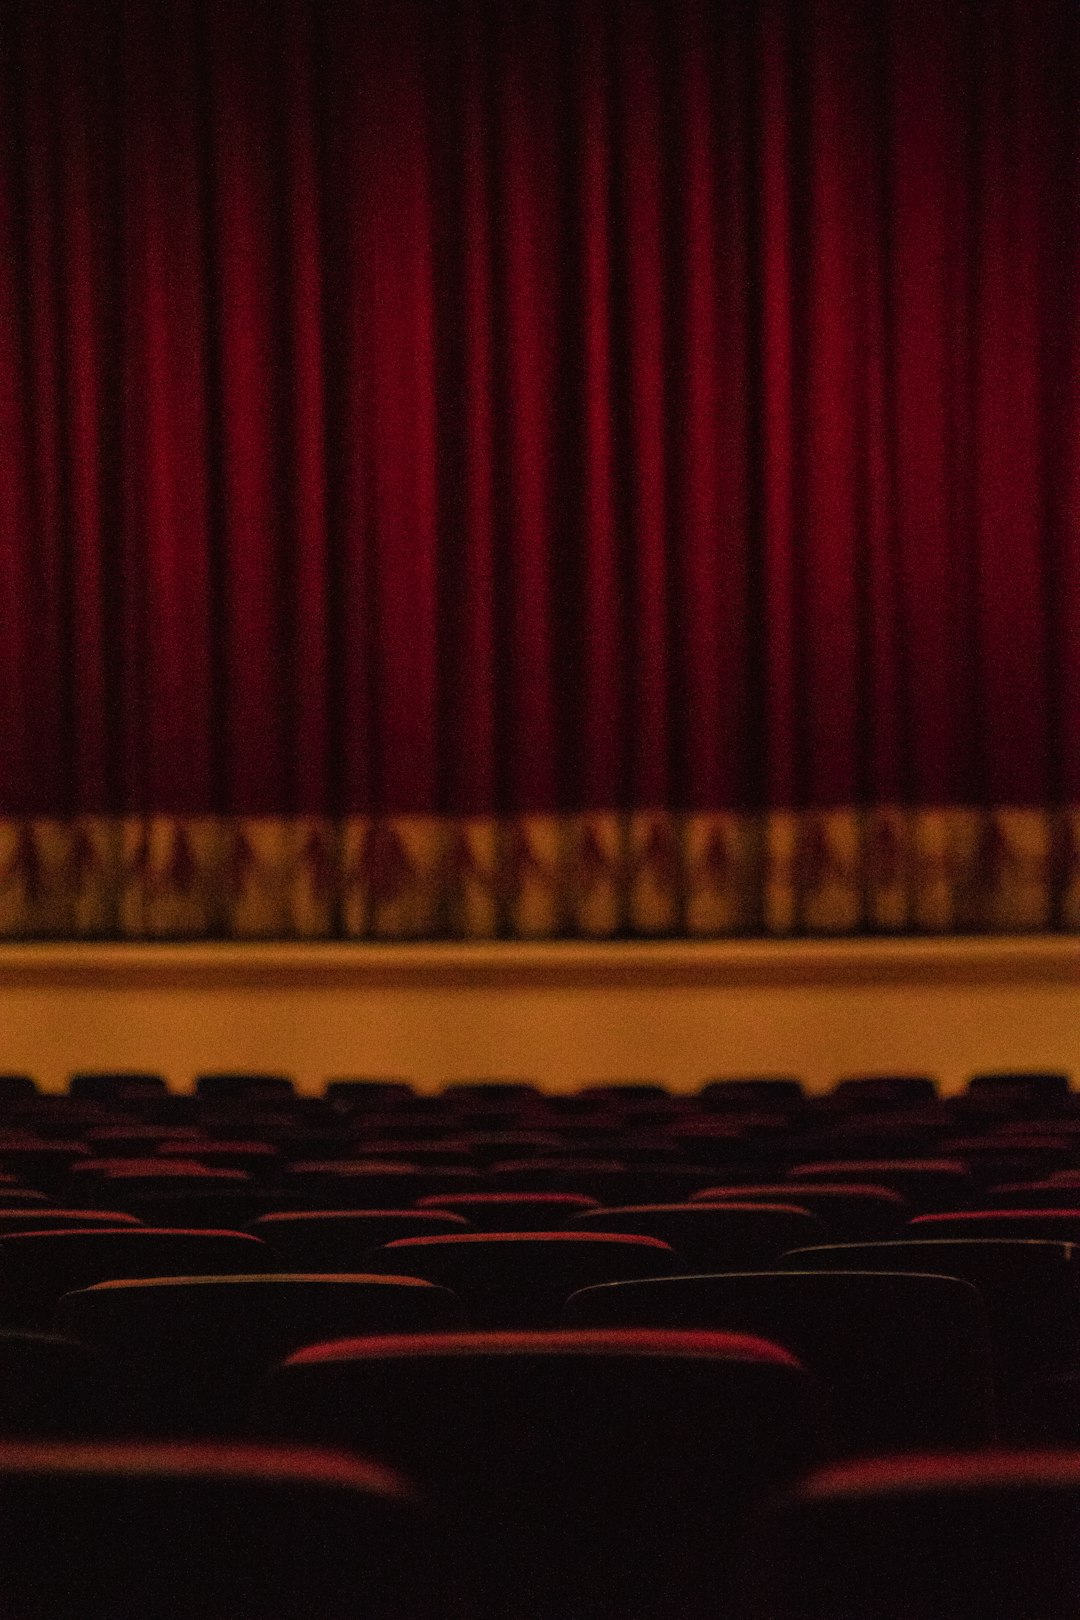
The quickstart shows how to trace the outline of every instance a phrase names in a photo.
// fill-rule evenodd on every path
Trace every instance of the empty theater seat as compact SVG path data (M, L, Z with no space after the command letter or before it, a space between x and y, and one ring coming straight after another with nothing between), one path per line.
M449 1167L475 1169L473 1154L470 1145L458 1137L449 1135L431 1140L426 1134L420 1138L387 1138L366 1133L362 1140L352 1140L350 1145L355 1153L374 1167L388 1160L405 1161L417 1169Z
M698 1095L707 1107L719 1109L733 1108L742 1110L755 1109L765 1106L781 1108L791 1112L798 1112L806 1100L802 1080L792 1076L739 1076L728 1078L714 1078L704 1082Z
M382 1111L411 1102L415 1094L411 1085L404 1079L353 1077L338 1077L328 1080L324 1087L324 1095L336 1110L344 1114L355 1112Z
M745 1551L742 1602L732 1607L741 1620L1009 1620L1073 1620L1080 1591L1080 1453L1014 1453L871 1460L834 1467L810 1478L765 1515Z
M493 1101L520 1104L540 1096L537 1082L525 1079L506 1079L499 1077L487 1078L462 1078L449 1080L442 1090L441 1099L456 1108L467 1107L477 1102L487 1107Z
M511 1159L542 1158L565 1151L564 1138L545 1121L535 1125L526 1120L511 1123L502 1115L472 1114L462 1119L452 1118L443 1125L444 1135L435 1137L469 1155L471 1162L482 1168L494 1163Z
M504 1234L476 1233L457 1236L399 1239L372 1253L369 1268L396 1274L420 1276L449 1288L463 1300L473 1326L490 1328L555 1326L566 1299L579 1288L595 1283L671 1273L684 1268L679 1256L665 1242L645 1236L605 1233L523 1232Z
M837 1081L830 1094L830 1100L842 1108L865 1108L894 1109L935 1102L938 1089L932 1076L884 1074L845 1077Z
M64 1293L111 1279L171 1275L241 1273L272 1269L274 1257L269 1247L248 1234L236 1232L168 1230L132 1226L29 1233L0 1237L0 1324L11 1327L49 1326L57 1302Z
M967 1096L981 1098L997 1098L1013 1106L1024 1104L1042 1107L1058 1105L1068 1098L1070 1086L1069 1077L1064 1071L1050 1070L1005 1070L978 1073L971 1076L967 1088Z
M909 1206L899 1193L891 1189L855 1183L824 1183L808 1180L793 1189L790 1181L704 1188L691 1196L691 1202L749 1201L792 1202L814 1214L836 1241L875 1241L899 1236L909 1216Z
M645 1204L621 1208L601 1209L573 1216L567 1224L569 1230L637 1233L658 1238L671 1245L687 1263L689 1269L724 1270L765 1267L789 1249L823 1241L828 1235L822 1222L793 1203L752 1204L737 1202L674 1204Z
M815 1158L827 1161L915 1161L944 1157L945 1151L941 1139L948 1126L939 1118L932 1124L921 1115L915 1119L906 1113L885 1112L866 1115L842 1113L818 1126L805 1142ZM869 1181L878 1178L864 1174L861 1179ZM962 1165L964 1161L958 1156L952 1156Z
M465 1308L449 1290L419 1279L374 1275L263 1274L251 1276L161 1278L103 1283L67 1294L58 1303L55 1321L62 1331L108 1355L128 1376L145 1423L158 1433L241 1433L254 1384L275 1362L300 1347L321 1340L359 1335L449 1331L466 1327Z
M471 1225L461 1215L440 1209L394 1210L363 1209L351 1210L278 1212L261 1216L251 1224L250 1230L270 1245L281 1259L297 1270L355 1271L376 1248L403 1237L451 1235L468 1231Z
M279 1168L282 1156L279 1149L272 1143L258 1140L198 1139L186 1138L180 1141L160 1143L156 1150L162 1159L187 1158L202 1166L246 1171L258 1181L272 1178Z
M66 1184L76 1203L101 1206L110 1196L125 1208L136 1200L159 1195L176 1196L182 1193L245 1193L253 1187L252 1177L243 1170L203 1165L193 1158L141 1158L120 1156L87 1158L72 1165Z
M989 1210L1032 1210L1068 1208L1075 1202L1080 1208L1080 1192L1075 1188L1071 1190L1052 1177L1036 1181L1008 1182L989 1188L980 1193L978 1201L979 1207Z
M53 1194L64 1186L71 1168L77 1163L89 1159L91 1150L80 1140L41 1136L34 1138L23 1135L0 1136L0 1169L15 1175L22 1181L41 1191Z
M918 1216L908 1224L906 1235L912 1238L944 1239L951 1238L1004 1238L1037 1239L1080 1244L1080 1208L1061 1207L1057 1209L1033 1210L1013 1209L966 1211Z
M202 1134L195 1125L179 1126L166 1124L142 1123L130 1119L123 1123L93 1127L84 1131L84 1139L93 1150L103 1157L143 1157L156 1152L161 1144L199 1141Z
M123 1197L124 1206L145 1225L166 1228L186 1228L245 1229L264 1213L290 1209L294 1201L278 1189L255 1187L246 1176L239 1185L215 1179L230 1176L231 1172L208 1171L206 1180L177 1185L161 1184L154 1189Z
M5 1135L19 1140L58 1141L78 1141L93 1127L117 1123L128 1115L125 1111L115 1106L89 1100L82 1101L55 1094L42 1094L17 1106L5 1114Z
M313 1207L371 1209L413 1206L420 1197L436 1193L475 1190L479 1183L477 1170L463 1166L424 1167L405 1161L373 1158L364 1160L310 1161L290 1164L283 1174L282 1190L300 1196Z
M846 1181L880 1185L897 1191L911 1204L914 1213L957 1208L970 1203L974 1190L974 1181L968 1167L959 1160L927 1159L833 1159L798 1164L789 1172L792 1182L814 1181L833 1183Z
M972 1136L944 1139L939 1145L940 1151L967 1164L978 1187L988 1187L1012 1180L1037 1179L1071 1167L1075 1161L1075 1144L1068 1138L1045 1133L1026 1137L1003 1137L993 1131Z
M92 1620L142 1616L162 1620L343 1620L441 1620L458 1615L442 1537L405 1482L389 1470L352 1457L259 1447L127 1444L0 1445L0 1611L23 1620Z
M826 1386L834 1405L837 1447L846 1452L985 1445L995 1438L996 1428L989 1329L983 1300L974 1286L949 1276L853 1272L766 1272L660 1278L598 1285L573 1294L564 1309L563 1322L567 1327L702 1330L750 1333L780 1344L791 1351Z
M791 1252L779 1265L784 1270L894 1270L959 1276L979 1289L987 1305L1002 1436L1014 1434L1026 1391L1034 1381L1080 1368L1080 1251L1072 1244L1020 1239L915 1239L877 1244L839 1245Z
M48 1204L42 1204L32 1207L0 1207L0 1237L22 1232L102 1228L138 1227L142 1224L130 1213L108 1210L70 1209Z
M139 1102L163 1096L167 1090L163 1076L157 1072L113 1070L90 1070L73 1073L68 1082L68 1095L73 1098L111 1103Z
M707 1167L684 1167L667 1163L631 1165L613 1160L567 1158L508 1161L491 1166L488 1173L494 1189L533 1192L563 1191L583 1194L609 1206L633 1203L685 1199L713 1179Z
M484 1192L446 1196L432 1195L419 1200L419 1208L451 1212L467 1221L474 1229L492 1231L533 1230L550 1230L568 1222L575 1216L600 1207L596 1200L581 1194L563 1193L498 1193Z
M195 1080L195 1094L201 1101L219 1104L252 1106L261 1104L289 1103L295 1096L295 1085L291 1078L282 1074L241 1071L224 1071L200 1073Z
M820 1393L793 1357L763 1341L724 1334L565 1332L367 1339L300 1351L270 1375L256 1413L260 1431L283 1439L332 1435L410 1472L451 1515L478 1613L493 1620L553 1620L559 1615L591 1620L618 1615L627 1620L700 1620L716 1614L732 1537L751 1505L803 1471L826 1445Z
M13 1104L38 1096L38 1088L35 1079L27 1073L6 1072L0 1074L0 1108L6 1110Z

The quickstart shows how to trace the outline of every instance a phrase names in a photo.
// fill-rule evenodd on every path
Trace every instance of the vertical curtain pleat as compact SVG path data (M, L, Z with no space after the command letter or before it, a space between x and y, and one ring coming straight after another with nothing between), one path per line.
M286 699L289 730L287 804L292 811L326 814L331 804L331 716L326 694L330 680L330 624L327 610L330 538L326 492L327 483L325 293L325 253L321 211L319 89L313 56L316 39L315 19L299 0L291 0L285 9L282 38L283 82L282 116L282 197L285 353L289 379L284 393L285 429L281 450L282 506L292 539L286 563L286 589L292 601L291 621L279 651L287 677Z
M0 590L6 603L25 605L6 616L5 633L0 636L0 680L9 699L0 706L0 770L8 798L7 810L17 814L32 811L31 716L36 712L40 724L31 625L36 594L31 487L31 450L25 288L25 275L15 275L14 267L25 262L25 196L34 155L25 132L21 42L10 38L0 65L0 111L8 137L0 149L0 265L8 267L0 276ZM16 163L17 143L25 143L25 158Z

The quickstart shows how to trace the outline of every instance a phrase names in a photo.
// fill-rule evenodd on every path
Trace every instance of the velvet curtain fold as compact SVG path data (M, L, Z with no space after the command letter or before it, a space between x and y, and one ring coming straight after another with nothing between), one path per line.
M0 25L0 926L7 935L622 935L1080 928L1080 11L1057 0L566 0L555 2L266 0L6 0Z

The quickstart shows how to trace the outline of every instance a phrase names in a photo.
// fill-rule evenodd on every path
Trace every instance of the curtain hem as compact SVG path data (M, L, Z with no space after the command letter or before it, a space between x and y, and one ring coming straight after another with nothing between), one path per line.
M89 817L0 819L0 939L608 939L1080 932L1080 804L1050 810L1023 806L918 808L885 806L762 813L639 811L491 818L401 817Z

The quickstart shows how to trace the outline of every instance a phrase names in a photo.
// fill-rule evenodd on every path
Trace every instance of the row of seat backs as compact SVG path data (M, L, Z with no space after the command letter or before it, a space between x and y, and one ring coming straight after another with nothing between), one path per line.
M936 1100L938 1083L928 1075L885 1073L838 1078L826 1095L863 1106L870 1104L896 1106ZM202 1072L194 1077L193 1094L206 1099L287 1100L297 1093L293 1077L277 1072L235 1070ZM163 1074L151 1070L82 1070L70 1075L67 1090L71 1097L99 1100L159 1095L169 1090ZM794 1102L806 1098L805 1084L797 1077L771 1075L704 1080L694 1095L710 1100ZM1070 1089L1070 1076L1061 1070L1017 1069L978 1072L969 1077L966 1089L972 1093L1023 1093L1043 1099L1066 1096ZM411 1082L401 1078L355 1076L324 1081L323 1095L347 1102L378 1104L417 1095ZM489 1100L525 1101L543 1091L537 1083L523 1080L468 1079L447 1082L439 1095L451 1101ZM663 1082L626 1079L577 1086L569 1095L586 1098L636 1098L671 1095ZM0 1099L34 1094L39 1087L29 1074L0 1073Z
M372 1254L366 1273L303 1275L275 1272L270 1248L245 1234L156 1232L133 1228L38 1234L0 1241L0 1282L22 1280L38 1312L29 1322L56 1327L138 1370L160 1411L197 1411L206 1389L224 1391L227 1406L240 1410L237 1394L273 1361L298 1345L350 1333L462 1331L471 1323L505 1328L563 1324L577 1327L746 1330L774 1339L794 1350L825 1382L835 1399L842 1445L965 1444L988 1440L994 1432L994 1402L1005 1433L1024 1432L1032 1387L1078 1373L1078 1252L1069 1244L992 1239L817 1247L784 1256L774 1271L679 1276L676 1256L658 1240L627 1235L526 1234L398 1241Z
M103 1615L145 1615L160 1620L297 1620L317 1614L327 1620L467 1620L481 1611L463 1569L466 1559L400 1475L355 1458L310 1449L126 1444L67 1446L0 1445L0 1599L4 1612L28 1620L100 1620ZM1080 1453L1057 1452L871 1460L815 1472L755 1514L731 1563L731 1580L696 1612L714 1620L1071 1620L1080 1583ZM651 1594L608 1603L589 1581L576 1593L563 1581L582 1616L646 1616ZM513 1612L524 1620L555 1613L546 1583L538 1590L518 1590ZM666 1616L683 1615L680 1590L671 1589Z
M667 1223L693 1210L629 1211L625 1224L641 1226L638 1231L573 1230L400 1237L363 1250L361 1269L423 1278L458 1295L477 1326L541 1325L524 1318L557 1314L570 1294L594 1284L722 1269L690 1264L668 1241L647 1231L653 1218L673 1237ZM922 1236L939 1228L913 1226L904 1240L869 1244L790 1244L792 1235L822 1236L816 1222L801 1212L769 1207L703 1206L701 1217L748 1217L752 1239L741 1253L739 1220L728 1250L718 1239L717 1257L737 1260L728 1270L761 1270L777 1262L812 1269L933 1271L964 1277L982 1291L1001 1320L1036 1313L1038 1332L1048 1333L1039 1301L1073 1297L1080 1254L1072 1242L1008 1235L967 1236L980 1229L972 1222L958 1227L966 1235ZM0 1305L8 1326L44 1325L62 1293L113 1278L264 1272L286 1269L270 1244L251 1233L147 1228L134 1223L80 1221L73 1214L69 1226L0 1236Z

